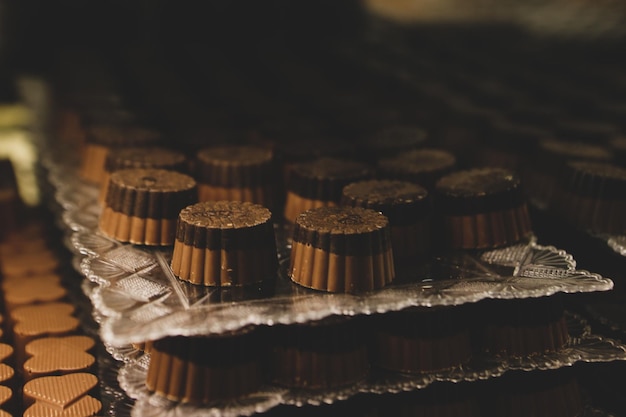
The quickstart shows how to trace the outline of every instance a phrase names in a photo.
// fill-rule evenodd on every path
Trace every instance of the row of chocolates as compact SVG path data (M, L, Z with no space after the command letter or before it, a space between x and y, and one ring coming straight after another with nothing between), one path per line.
M8 235L0 245L0 272L3 304L5 315L4 325L6 330L3 340L11 344L2 344L2 378L8 389L2 388L7 411L13 414L35 417L54 415L90 416L98 414L101 408L98 380L94 373L96 364L94 353L97 341L83 334L75 306L70 301L68 290L62 278L62 262L58 253L49 246L47 228L41 223L33 221L20 226L15 232ZM12 368L4 364L9 363Z
M470 305L455 307L413 309L379 316L351 318L337 316L306 324L244 329L238 332L213 336L191 337L176 336L154 341L140 348L151 354L146 383L148 390L174 401L199 405L213 404L259 392L264 383L293 389L316 390L332 390L365 381L368 377L386 372L410 374L426 374L449 371L468 365L474 356L482 357L486 354L494 357L517 358L558 352L569 345L569 337L562 303L559 297L545 297L537 299L496 301L492 300Z

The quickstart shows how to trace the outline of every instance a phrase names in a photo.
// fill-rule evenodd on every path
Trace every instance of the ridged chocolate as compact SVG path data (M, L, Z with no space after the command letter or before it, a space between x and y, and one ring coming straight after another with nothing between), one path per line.
M196 182L189 176L172 171L157 169L125 169L112 173L110 180L109 187L105 201L105 205L114 211L133 217L155 219L175 219L183 208L197 201L197 193Z
M155 341L153 345L146 383L148 389L173 400L197 404L208 403L232 398L251 393L257 390L262 382L260 360L265 352L265 344L255 331L239 334L231 334L212 337L170 337Z
M206 148L197 153L197 178L199 183L222 187L253 187L267 185L273 183L275 175L273 163L273 154L271 150L253 146L223 146Z
M186 171L186 158L184 154L175 150L159 147L125 147L112 150L108 153L105 165L105 169L108 173L123 169L140 168L153 168L166 169L181 172Z
M231 250L266 247L275 245L273 226L271 220L271 213L266 207L246 202L221 201L217 202L202 202L187 207L180 211L176 234L176 240L185 244L198 248Z
M337 139L324 138L315 138L295 140L290 140L284 143L279 144L276 150L277 159L284 163L298 163L312 160L324 157L345 158L349 156L353 151L354 145L348 141Z
M391 245L389 222L385 216L373 210L356 207L321 207L316 209L309 210L299 215L294 225L293 234L293 241L303 243L334 254L356 256L364 256L380 254L390 249Z
M402 152L422 146L426 140L428 136L427 132L419 127L411 126L393 126L388 128L383 129L368 137L363 141L362 150L367 158L374 160L383 157L387 157L396 155Z
M87 129L86 142L96 144L109 148L137 146L143 146L156 145L162 142L163 138L160 132L154 130L136 126L122 125L96 125Z
M315 389L326 389L353 383L365 377L369 369L363 324L361 320L332 317L321 321L300 325L279 327L275 329L270 357L272 378L275 383L288 386Z
M521 188L520 180L513 172L499 168L480 168L470 170L454 172L443 177L435 185L435 203L436 211L444 215L466 215L486 213L517 208L525 204L525 198Z
M553 296L540 298L509 300L492 300L479 304L479 310L480 322L484 323L481 338L482 348L494 354L509 356L520 357L557 351L563 348L569 339L564 313L563 301L561 297Z
M426 307L402 311L383 316L377 322L374 355L374 362L379 366L386 369L403 372L429 372L457 367L469 360L472 354L472 350L469 330L468 311L466 307L444 307L440 308L432 307Z
M608 149L602 146L588 143L550 139L546 139L539 142L536 157L536 164L539 169L557 177L561 175L566 163L572 160L601 161L607 162L611 160L612 156Z
M382 212L388 219L391 226L395 226L413 224L426 218L430 213L430 202L427 191L422 187L412 183L404 181L378 180L370 180L352 183L343 188L341 206L360 207Z
M615 155L616 161L623 166L626 166L626 136L617 136L608 141L611 150Z
M609 163L601 162L573 161L567 164L567 170L565 174L565 188L574 193L582 196L604 200L626 200L626 168Z
M402 153L394 157L381 159L378 163L378 172L380 177L384 178L402 180L413 182L425 187L431 189L437 180L454 169L456 162L455 156L449 152L442 150L441 149L417 149Z
M302 197L315 200L340 202L343 187L352 182L366 179L371 177L371 171L367 165L358 162L346 160L330 158L321 158L314 161L297 164L294 164L289 176L289 180L288 189L298 195Z

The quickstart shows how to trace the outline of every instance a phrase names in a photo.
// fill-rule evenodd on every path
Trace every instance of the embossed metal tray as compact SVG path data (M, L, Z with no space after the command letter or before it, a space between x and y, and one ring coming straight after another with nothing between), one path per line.
M97 203L98 188L79 180L73 168L48 162L49 180L56 188L55 198L62 209L61 217L72 233L68 243L77 255L82 257L80 268L86 277L99 285L90 294L91 300L101 316L101 337L107 343L117 346L176 335L203 335L223 333L252 325L290 324L318 320L333 315L377 314L418 306L460 305L490 298L507 299L549 296L558 292L568 293L606 291L613 287L612 281L597 274L575 269L575 260L568 254L551 246L541 246L532 241L500 249L473 253L463 252L451 253L413 269L399 271L399 282L377 291L358 295L326 293L303 288L291 282L285 275L287 249L284 241L279 243L282 266L278 278L263 287L222 289L197 286L178 280L168 267L172 248L154 249L119 243L100 235L96 230L100 209Z
M469 363L447 371L411 375L373 370L367 379L344 388L324 391L299 390L267 385L254 394L239 399L203 407L177 403L151 393L146 389L145 383L149 360L149 355L141 353L128 346L122 348L108 347L109 351L125 362L119 373L120 386L125 390L128 396L137 400L132 415L170 415L177 412L181 415L202 416L220 415L225 416L250 415L256 412L263 412L281 404L290 405L316 405L344 400L359 394L379 394L404 392L423 389L435 382L442 381L456 382L481 380L499 377L508 371L519 370L527 371L556 369L572 365L577 362L607 362L615 360L626 360L626 346L614 341L593 334L585 321L576 315L567 313L568 327L570 334L570 341L564 349L553 353L520 358L504 358L486 354L475 356Z

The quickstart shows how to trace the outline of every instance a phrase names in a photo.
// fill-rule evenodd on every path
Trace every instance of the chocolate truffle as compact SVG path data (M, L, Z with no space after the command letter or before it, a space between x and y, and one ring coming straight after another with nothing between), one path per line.
M390 158L385 158L378 161L378 175L382 178L409 181L420 185L428 189L432 189L436 181L444 175L452 171L456 164L456 159L454 155L444 150L434 149L418 149L409 151Z
M381 158L392 157L404 152L423 146L428 136L425 130L414 126L408 126L398 125L382 129L372 135L365 138L362 142L360 152L362 156L366 161L373 162Z
M584 161L607 162L611 161L612 156L608 149L602 146L587 143L557 140L553 139L546 139L539 142L534 157L523 168L521 172L525 190L529 197L530 202L535 206L541 209L550 209L550 205L560 191L558 183L564 172L569 161Z
M530 235L532 230L525 200L518 177L513 172L500 168L481 168L452 173L440 179L435 186L435 207L442 223L441 237L445 247L453 249L484 249L513 244Z
M88 129L86 137L86 141L81 153L81 166L79 172L80 177L90 182L101 184L105 177L105 166L107 155L112 149L124 147L143 147L153 145L157 145L162 139L161 134L156 131L140 127L124 125L120 126L94 126Z
M430 248L430 219L431 209L427 191L420 186L404 181L371 180L352 183L344 187L341 204L345 206L369 208L380 212L388 218L390 226L394 258L396 262L407 260L414 262L416 259L423 258Z
M390 283L395 277L389 222L385 216L372 210L358 207L321 207L306 211L296 218L293 231L293 240L289 270L289 275L293 281L303 286L325 291L353 293L378 289Z
M626 168L607 163L597 162L574 161L567 164L563 177L562 192L557 200L553 201L552 207L569 222L580 229L595 233L604 233L617 235L626 234L626 183Z
M159 147L131 147L127 148L119 148L110 151L107 156L105 166L105 173L100 192L99 203L104 203L111 173L122 169L141 168L154 168L170 170L185 173L186 169L186 158L183 153L170 149Z
M557 351L563 348L569 342L569 336L564 314L563 300L558 296L508 300L487 300L478 304L481 327L480 337L482 349L494 355L513 357L523 357L544 354Z
M176 233L176 219L180 211L185 207L197 201L197 192L196 183L191 177L177 172L157 169L126 169L112 173L103 211L99 223L100 230L106 235L119 241L145 245L173 245Z
M254 330L248 330L241 333L202 337L170 337L154 341L146 381L146 385L149 390L174 401L196 404L209 404L214 402L243 396L255 392L262 382L260 359L264 350L262 341Z
M467 320L467 309L464 305L453 307L423 307L382 315L376 322L373 355L373 361L375 365L381 368L393 371L411 373L433 372L452 369L468 362L472 355L472 348L470 340L469 324Z
M210 201L225 200L249 202L263 205L267 207L272 207L274 199L275 168L273 164L273 151L264 148L252 146L221 146L217 147L206 148L198 152L196 164L199 197L199 201Z
M317 322L279 327L275 329L270 356L271 379L276 384L289 387L312 389L330 389L354 383L365 378L369 370L369 365L362 320L334 317Z
M367 165L353 161L331 158L322 158L312 161L293 165L290 175L284 212L284 218L292 223L300 213L313 208L339 205L343 187L353 182L368 179L371 175L371 171Z
M202 202L185 208L179 214L172 260L172 272L181 279L196 284L210 286L241 286L269 280L275 278L277 267L277 253L273 225L271 221L271 212L262 206L248 202L228 201Z

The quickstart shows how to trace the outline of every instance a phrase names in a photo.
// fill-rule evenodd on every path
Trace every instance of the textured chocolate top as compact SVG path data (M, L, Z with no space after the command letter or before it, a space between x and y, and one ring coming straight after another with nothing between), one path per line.
M391 158L385 158L379 161L378 166L381 176L388 178L400 179L417 183L431 189L435 182L444 174L451 171L456 164L456 159L454 155L446 151L437 149L415 149L417 150L408 151Z
M227 250L266 246L271 247L275 245L273 225L271 221L271 212L266 208L260 205L247 202L229 201L207 201L188 206L180 212L178 219L176 238L180 242L200 248L215 249L223 249Z
M273 168L273 154L271 150L254 146L223 146L206 148L197 153L197 178L200 183L223 187L252 187L267 184L273 182L274 175Z
M314 139L306 139L294 140L281 144L277 149L277 155L282 161L291 163L296 162L308 161L322 157L347 157L352 151L354 146L349 142L337 139L319 138Z
M578 194L594 198L605 199L615 199L626 200L626 168L608 163L600 162L572 161L567 164L566 182L566 188Z
M162 135L157 131L140 127L123 125L111 126L101 125L90 127L87 132L86 139L88 143L92 143L104 146L110 148L118 147L141 146L155 145L162 141Z
M425 218L430 213L430 204L428 198L428 192L422 187L412 183L403 181L374 180L352 183L344 187L341 204L347 206L368 208L381 212L388 218L391 225L397 225L412 224Z
M519 178L511 171L499 168L480 168L476 169L456 172L439 179L435 187L435 196L436 208L446 214L464 215L511 209L520 207L525 201L521 188Z
M311 245L317 248L341 255L371 255L383 252L390 248L390 238L389 221L384 215L376 211L359 207L321 207L303 212L296 219L293 232L293 241Z
M540 146L544 150L555 155L568 158L576 158L602 160L609 160L611 157L610 153L606 148L599 146L586 143L566 141L563 141L552 139L541 141Z
M121 169L134 168L153 168L168 169L182 172L185 168L185 156L183 153L173 150L160 147L131 147L115 149L109 152L106 159L105 168L107 172L113 172Z
M158 169L124 169L112 173L110 178L109 187L105 201L106 206L110 207L115 211L131 216L155 219L175 219L181 209L197 201L197 190L195 180L191 177L177 172Z
M412 126L394 126L382 130L364 140L363 146L368 153L378 153L378 156L390 156L401 151L414 148L423 145L427 137L427 132L420 128Z
M301 197L318 200L340 202L343 187L352 182L366 179L371 177L371 171L368 166L362 163L353 161L331 158L322 158L309 162L294 164L290 174L288 189Z

